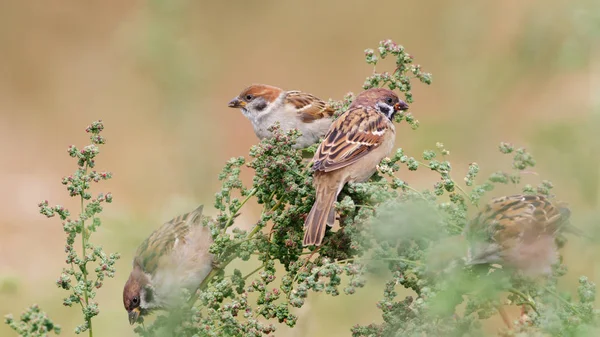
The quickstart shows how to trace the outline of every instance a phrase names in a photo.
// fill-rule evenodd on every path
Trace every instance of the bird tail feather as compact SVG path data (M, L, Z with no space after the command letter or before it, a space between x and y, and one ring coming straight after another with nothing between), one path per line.
M319 195L317 195L317 199L307 217L305 224L305 231L303 243L304 246L313 245L319 246L322 242L325 234L326 225L332 226L335 219L335 213L333 208L337 195L337 190L334 188L328 188Z

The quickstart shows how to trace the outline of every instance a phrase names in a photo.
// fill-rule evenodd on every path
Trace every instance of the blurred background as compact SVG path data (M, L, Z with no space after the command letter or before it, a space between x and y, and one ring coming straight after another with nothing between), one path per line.
M461 180L469 163L476 162L482 167L482 177L493 171L510 168L510 159L496 151L500 140L527 147L538 163L529 183L536 184L543 178L555 183L555 193L571 204L576 225L588 231L598 224L600 170L600 3L592 0L551 0L479 2L462 0L411 1L224 1L72 1L53 2L0 0L0 263L0 314L18 313L32 303L39 303L62 327L67 337L80 322L79 309L62 307L63 292L54 283L64 265L64 236L59 219L46 220L35 205L44 199L78 210L60 183L61 177L75 171L75 162L65 152L69 144L81 146L89 142L84 129L92 120L103 119L107 141L98 160L98 168L113 171L114 178L94 191L112 191L115 202L104 209L103 225L92 241L122 254L116 278L107 280L98 295L101 313L93 323L98 336L134 336L122 305L122 287L130 271L131 259L139 243L163 222L205 203L208 214L214 214L213 197L220 185L216 177L227 158L244 155L256 140L249 123L238 110L229 109L226 103L250 83L263 83L310 92L322 98L340 99L349 91L358 92L372 68L364 62L363 49L376 48L380 40L389 38L404 46L433 78L431 87L415 82L412 112L422 123L417 132L400 124L396 143L414 156L442 141L450 151L456 179ZM351 325L381 321L375 302L381 297L381 280L376 279L354 296L312 295L297 329L279 328L278 336L348 336ZM600 280L597 258L600 248L573 237L564 252L570 271L560 286L573 291L578 275L585 274L595 281ZM438 178L426 172L411 173L401 169L399 176L417 188L429 188ZM252 204L239 219L240 226L250 225L261 210ZM493 333L500 319L490 319L487 329ZM391 69L391 63L382 62L377 70ZM0 336L12 334L0 324ZM514 187L492 193L516 192ZM250 183L248 171L243 178Z

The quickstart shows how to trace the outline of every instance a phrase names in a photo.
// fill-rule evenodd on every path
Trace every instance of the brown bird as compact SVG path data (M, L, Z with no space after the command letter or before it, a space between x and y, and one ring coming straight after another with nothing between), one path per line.
M335 214L333 206L344 185L349 182L364 182L372 176L381 160L389 155L393 149L395 138L395 128L393 122L394 115L400 110L407 110L409 106L390 90L382 88L373 88L360 93L347 111L338 118L331 126L313 158L314 184L316 191L316 200L306 220L305 225L304 245L321 245L325 233L326 225L332 226L335 220Z
M558 248L555 241L557 235L562 231L572 231L576 230L569 223L570 212L565 203L551 201L543 195L513 195L493 199L469 224L466 229L467 237L470 241L469 258L469 264L489 264L494 263L514 268L532 277L550 274L552 265L558 261Z
M579 230L569 224L570 211L564 202L553 202L543 195L513 195L493 199L485 207L467 226L466 233L470 244L467 263L473 265L498 264L503 267L507 267L533 279L552 274L552 265L558 261L558 247L556 243L556 236L562 231L582 234ZM512 321L502 306L498 305L497 309L508 328L513 329ZM526 307L522 304L521 317L526 315Z
M128 314L130 324L134 324L140 316L146 315L155 309L164 309L176 304L177 292L183 288L195 290L210 272L213 266L213 255L208 252L213 241L209 228L202 225L202 215L203 205L193 211L177 217L167 222L149 236L138 248L133 263L133 269L124 287L123 294L123 302Z
M332 117L335 110L327 105L324 101L310 94L299 91L286 91L273 86L261 84L253 84L245 89L236 97L229 102L228 106L232 108L239 108L242 112L251 122L256 135L260 140L273 136L268 129L278 121L283 131L294 129L298 129L302 134L293 148L305 148L319 141L325 134L333 121Z

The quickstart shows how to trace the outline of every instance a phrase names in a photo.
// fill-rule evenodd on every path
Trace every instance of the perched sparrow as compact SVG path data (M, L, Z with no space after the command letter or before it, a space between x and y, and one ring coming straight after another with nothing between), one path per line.
M389 90L381 88L376 88L365 91L358 95L348 110L333 123L313 158L314 184L316 191L316 200L306 220L305 225L304 245L321 245L325 233L326 225L332 226L335 219L333 206L344 185L349 182L363 182L369 179L382 159L389 155L392 150L395 139L395 128L393 124L393 117L397 111L407 109L408 105L399 99L396 94Z
M571 230L569 223L570 210L562 203L554 203L541 195L514 195L493 199L469 224L467 228L467 236L470 240L469 259L469 264L486 264L495 263L508 266L522 271L526 275L534 277L551 273L551 265L557 262L557 246L554 240L559 232Z
M178 290L185 288L195 290L209 273L212 268L213 256L207 251L212 243L212 239L209 228L202 225L202 215L203 205L193 211L177 217L164 224L150 235L139 247L133 262L133 269L124 287L123 298L124 306L128 313L130 324L134 324L138 319L140 315L147 315L151 310L167 308L172 305Z
M242 112L251 122L255 133L259 139L269 138L272 134L267 130L278 121L285 132L294 128L300 130L302 134L293 148L305 148L319 141L326 133L333 120L334 109L328 106L325 102L310 94L299 91L285 91L276 87L260 84L254 84L244 90L236 97L229 102L228 106L232 108L240 108Z

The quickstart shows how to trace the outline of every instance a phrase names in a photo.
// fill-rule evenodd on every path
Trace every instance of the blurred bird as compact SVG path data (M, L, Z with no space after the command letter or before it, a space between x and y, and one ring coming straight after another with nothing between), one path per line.
M239 108L242 112L251 122L256 135L260 140L272 136L268 130L274 123L279 122L282 130L299 129L302 134L293 148L302 149L316 143L327 131L333 120L334 109L328 106L326 102L310 94L299 91L285 91L277 87L261 84L253 84L245 89L236 97L229 102L228 106L232 108Z
M394 145L395 137L395 128L393 124L394 115L400 110L407 110L409 106L390 90L381 88L375 88L364 91L358 95L348 110L333 123L319 147L313 158L314 184L316 191L316 200L306 220L305 225L304 245L321 245L325 233L326 225L332 226L335 220L335 214L333 206L344 185L349 182L364 182L372 176L381 160L390 154Z
M172 302L177 299L177 292L183 288L187 288L193 291L197 288L213 268L213 257L208 250L213 241L209 228L202 225L202 215L203 205L193 211L177 217L165 223L148 237L138 248L133 263L133 269L124 287L123 294L123 302L128 314L130 324L134 324L140 316L146 315L153 310L164 309L177 304Z
M570 212L565 203L559 202L552 203L547 197L540 195L513 195L493 199L468 225L466 231L470 242L469 257L469 264L490 264L495 263L508 266L516 269L531 277L541 276L550 274L552 265L558 261L558 247L555 241L557 235L562 231L578 232L569 223Z

